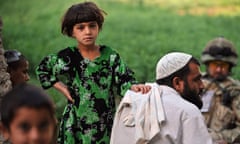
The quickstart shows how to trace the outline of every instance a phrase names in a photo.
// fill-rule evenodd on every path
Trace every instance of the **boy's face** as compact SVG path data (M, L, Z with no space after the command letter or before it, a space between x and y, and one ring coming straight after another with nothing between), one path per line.
M9 130L5 130L5 132L4 136L6 136L10 140L12 144L50 144L52 141L54 136L55 128L55 123L53 119L47 109L43 108L36 109L36 108L23 107L19 109L18 109L13 120L10 124L10 128Z

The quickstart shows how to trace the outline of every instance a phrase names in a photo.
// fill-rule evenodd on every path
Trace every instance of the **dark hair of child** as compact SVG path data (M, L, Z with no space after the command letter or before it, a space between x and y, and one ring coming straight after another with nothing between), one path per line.
M48 95L41 89L33 85L27 84L28 83L23 83L19 85L18 85L8 92L2 99L0 107L1 120L3 125L8 129L10 128L10 125L13 120L18 109L23 107L27 107L36 109L45 108L49 111L49 115L51 116L54 121L56 121L55 116L55 108L53 103Z
M8 65L8 69L16 70L17 69L21 66L21 62L26 61L27 61L26 57L19 52L20 51L14 50L6 50L4 53L4 55L6 59L6 61Z
M62 19L61 29L62 33L70 37L72 36L72 34L73 26L78 23L85 22L96 21L99 27L100 30L104 21L104 14L108 14L102 10L98 8L96 4L92 2L85 2L83 3L77 4L70 7L65 14Z

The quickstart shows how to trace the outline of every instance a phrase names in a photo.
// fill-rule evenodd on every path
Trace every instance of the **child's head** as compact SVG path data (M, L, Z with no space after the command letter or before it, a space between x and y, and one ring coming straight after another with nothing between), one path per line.
M55 109L53 103L47 94L41 89L35 86L25 83L20 84L15 87L3 97L0 107L1 121L1 126L4 138L8 140L13 144L28 144L32 143L43 144L50 144L53 140L55 130L56 126Z
M95 3L91 2L85 2L77 4L71 6L67 11L64 16L62 20L62 25L61 27L62 33L68 35L70 38L72 35L73 26L76 24L84 22L96 21L100 29L102 28L102 25L104 21L104 14L106 14L103 10L99 9Z
M9 72L11 79L12 85L14 86L20 83L22 83L28 81L30 78L28 72L29 67L29 63L27 59L26 59L24 55L22 55L19 51L15 50L6 50L4 53L4 55L6 59L8 66L7 71Z

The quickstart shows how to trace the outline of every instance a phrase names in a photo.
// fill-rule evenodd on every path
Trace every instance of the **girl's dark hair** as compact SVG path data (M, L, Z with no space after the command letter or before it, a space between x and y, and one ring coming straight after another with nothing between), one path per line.
M4 56L8 65L8 69L12 69L14 70L19 69L17 68L22 65L19 64L23 61L27 61L26 57L19 52L20 51L14 50L7 50L4 52Z
M186 80L187 77L190 71L189 64L191 62L192 62L200 66L200 63L196 58L192 57L189 61L184 67L179 70L175 72L169 76L165 78L156 80L156 83L160 85L166 85L170 87L173 87L173 85L172 81L174 77L178 77L184 80Z
M100 30L102 27L102 25L104 21L104 14L106 14L107 13L100 9L99 9L95 3L91 2L85 2L77 4L71 6L67 11L63 17L62 19L61 30L62 33L70 37L72 36L72 32L73 28L74 25L79 23L84 22L96 21Z
M33 85L27 84L28 83L23 83L19 85L18 85L11 90L4 96L3 96L0 107L1 120L3 125L7 128L9 129L10 127L10 125L13 120L18 109L23 107L27 107L37 109L43 108L47 109L50 115L54 121L56 120L55 117L55 109L54 105L52 101L46 93L41 89Z

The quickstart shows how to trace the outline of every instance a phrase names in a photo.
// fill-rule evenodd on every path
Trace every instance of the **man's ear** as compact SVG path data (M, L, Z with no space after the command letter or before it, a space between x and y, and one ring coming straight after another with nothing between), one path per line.
M181 90L181 79L178 77L174 77L172 81L173 87L176 91L180 92Z
M0 124L0 132L6 142L8 140L10 136L9 133L9 129L5 127L2 123L1 121Z

